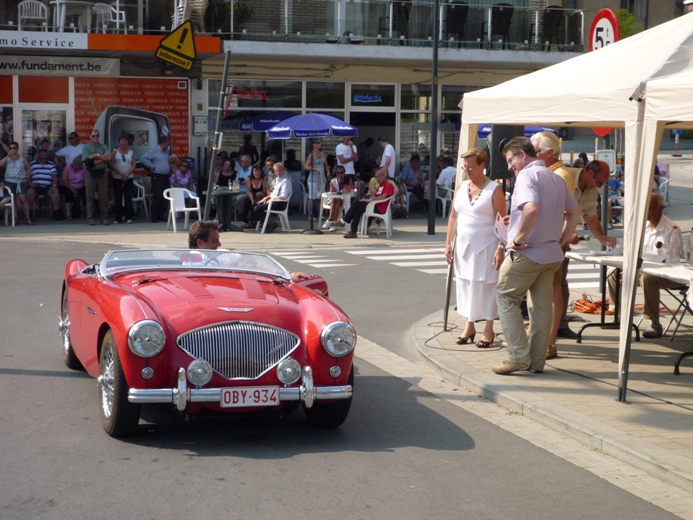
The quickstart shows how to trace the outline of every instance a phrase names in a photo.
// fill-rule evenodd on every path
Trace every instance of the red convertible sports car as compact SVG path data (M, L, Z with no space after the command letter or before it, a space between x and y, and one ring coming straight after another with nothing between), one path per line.
M350 409L354 376L352 362L357 336L347 315L328 298L327 283L318 275L294 279L284 267L267 255L219 250L128 250L108 252L99 264L90 265L79 259L67 263L62 290L60 329L63 341L64 361L70 369L84 369L98 380L103 428L113 437L136 433L142 404L166 404L182 414L199 414L205 409L229 413L265 412L283 414L301 404L309 422L318 427L337 427L343 423Z

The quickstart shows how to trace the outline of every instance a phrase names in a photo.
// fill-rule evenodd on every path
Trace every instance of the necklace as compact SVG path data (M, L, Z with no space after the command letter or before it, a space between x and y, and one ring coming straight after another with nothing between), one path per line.
M478 187L479 192L478 193L475 197L473 197L471 187L473 183L470 181L468 187L468 196L470 204L470 206L474 206L474 205L479 198L483 192L483 190L485 187L490 181L487 177L481 187Z

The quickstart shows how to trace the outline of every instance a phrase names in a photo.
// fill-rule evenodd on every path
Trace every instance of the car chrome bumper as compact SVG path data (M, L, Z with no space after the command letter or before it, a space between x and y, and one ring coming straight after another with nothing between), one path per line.
M186 376L185 369L180 368L177 377L178 383L176 388L148 389L130 389L128 393L128 399L130 403L146 404L163 403L174 404L179 411L184 411L189 403L219 403L221 399L221 388L188 388L188 382ZM351 385L320 387L316 388L313 383L312 368L304 367L302 375L302 383L300 387L280 388L280 401L301 401L308 408L312 407L315 400L347 399L352 397L353 390Z

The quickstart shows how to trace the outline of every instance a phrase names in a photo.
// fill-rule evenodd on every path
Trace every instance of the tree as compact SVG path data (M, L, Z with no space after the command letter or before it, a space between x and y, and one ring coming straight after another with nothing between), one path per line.
M643 26L636 22L636 17L626 9L623 8L616 11L616 15L619 27L620 34L620 38L623 39L643 31Z

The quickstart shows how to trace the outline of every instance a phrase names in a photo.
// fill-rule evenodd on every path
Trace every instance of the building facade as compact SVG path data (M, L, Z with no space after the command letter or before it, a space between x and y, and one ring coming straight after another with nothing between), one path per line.
M85 143L91 126L102 127L106 143L114 144L120 134L127 133L143 147L155 145L158 134L170 133L175 153L204 162L216 120L225 52L231 52L229 79L235 90L223 120L224 149L235 152L243 142L242 122L258 114L284 110L299 113L321 111L340 117L359 128L358 144L372 137L376 143L368 153L373 160L381 154L376 137L386 135L404 162L412 152L430 155L434 2L429 0L243 0L200 2L196 0L115 0L104 3L69 0L36 0L38 11L28 14L18 0L6 0L0 7L0 137L18 141L27 155L45 137L55 150L65 145L68 132L77 130ZM500 5L488 0L440 1L438 39L439 148L456 148L459 103L465 92L494 85L583 53L592 17L602 6L618 10L623 4L651 27L683 12L683 1L663 0L657 2L609 0L509 0ZM193 33L180 33L180 45L170 44L166 51L185 55L191 44L195 55L189 71L156 57L164 38L188 19ZM253 143L263 151L285 155L291 148L300 160L304 154L299 141L271 142L261 133L252 133ZM324 152L332 153L337 140L325 140Z

